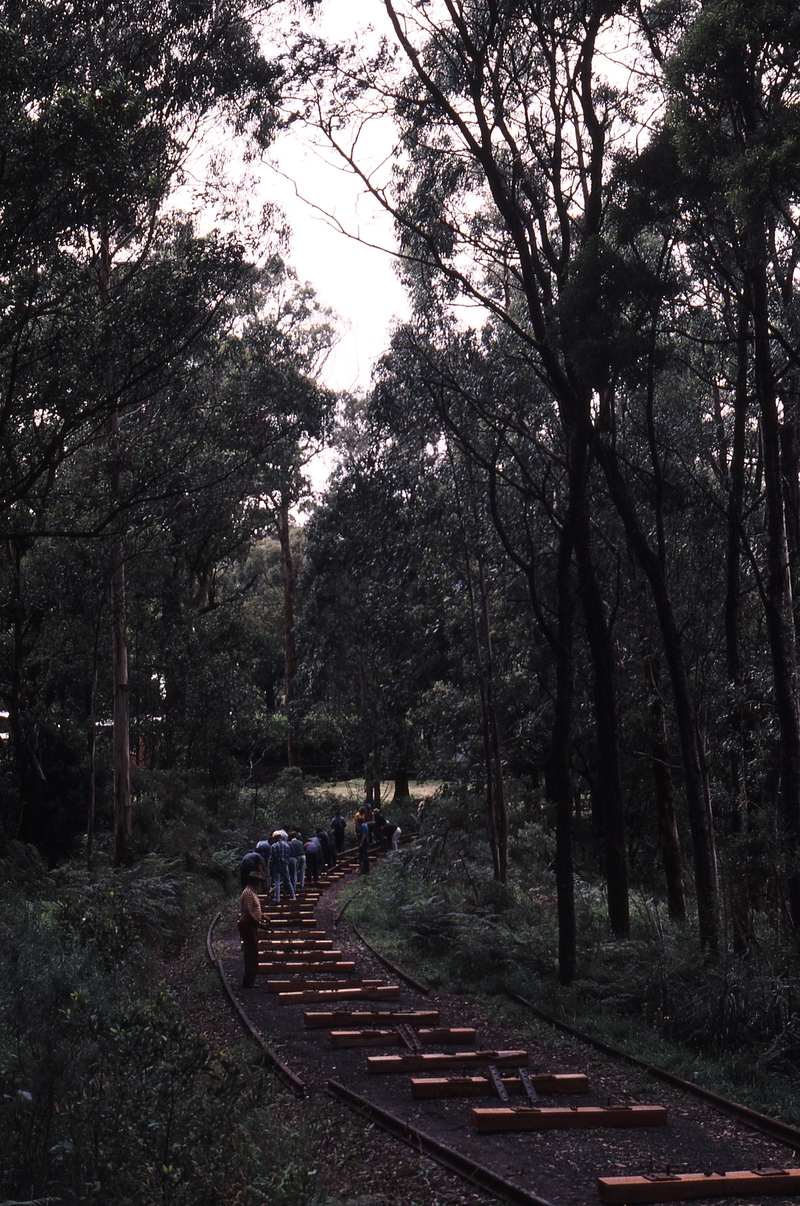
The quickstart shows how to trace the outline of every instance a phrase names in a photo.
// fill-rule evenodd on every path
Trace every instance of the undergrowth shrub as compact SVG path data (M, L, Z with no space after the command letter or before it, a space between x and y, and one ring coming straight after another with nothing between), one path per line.
M183 1023L168 992L159 986L155 951L186 925L182 884L174 862L152 859L137 870L94 881L72 868L46 876L34 858L26 860L34 882L21 882L22 851L13 852L0 866L0 1191L0 1201L58 1200L63 1202L177 1206L248 1206L267 1201L278 1206L303 1206L320 1201L323 1190L302 1155L308 1137L285 1119L285 1102L276 1096L272 1076L237 1052L217 1053Z
M379 932L383 941L419 963L431 985L460 990L477 988L494 993L512 984L522 992L531 978L553 972L554 921L548 897L511 888L500 889L490 874L488 848L473 850L471 858L460 846L453 851L437 832L390 856L380 864L378 875L361 884L349 912L351 918Z
M585 867L575 877L575 901L578 935L578 976L568 988L557 983L558 937L552 835L540 819L526 821L520 811L512 828L508 883L502 887L494 881L479 794L459 786L439 795L423 812L422 835L415 845L380 863L374 875L358 883L348 914L399 962L435 986L457 991L519 992L549 1013L571 1018L578 1027L753 1105L796 1123L799 1115L794 1086L800 1067L800 979L795 940L780 931L768 913L755 914L749 951L736 954L729 945L714 953L700 951L694 917L684 924L668 918L665 902L643 888L631 889L631 931L624 939L612 934L608 928L605 884Z

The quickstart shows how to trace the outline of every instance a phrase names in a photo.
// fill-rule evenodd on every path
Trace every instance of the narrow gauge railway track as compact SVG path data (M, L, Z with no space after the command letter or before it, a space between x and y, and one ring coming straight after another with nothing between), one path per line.
M739 1103L730 1100L693 1082L687 1081L666 1070L650 1064L551 1016L520 995L512 992L509 996L548 1024L556 1029L613 1057L642 1069L655 1079L661 1080L710 1103L726 1114L736 1118L773 1139L792 1148L796 1151L800 1150L800 1129L765 1115Z
M332 887L358 867L355 851L295 901L274 906L264 898L272 930L261 946L261 979L242 1004L213 949L214 918L207 937L207 952L237 1013L285 1081L298 1093L327 1093L372 1123L496 1198L523 1206L576 1206L601 1201L621 1204L735 1197L750 1201L769 1194L773 1202L794 1202L800 1194L800 1131L708 1093L702 1103L688 1097L699 1089L668 1074L662 1096L654 1101L652 1078L661 1071L575 1031L568 1038L594 1045L589 1055L547 1034L524 1046L499 1034L492 1019L462 1016L478 1008L462 999L428 1000L428 991L368 946L368 954L336 925ZM230 921L224 929L225 956L240 970L238 935ZM442 1013L460 1012L458 1024L447 1025ZM540 1019L565 1031L572 1029L545 1014ZM516 1002L530 1013L542 1013L521 997ZM368 965L380 958L376 975Z

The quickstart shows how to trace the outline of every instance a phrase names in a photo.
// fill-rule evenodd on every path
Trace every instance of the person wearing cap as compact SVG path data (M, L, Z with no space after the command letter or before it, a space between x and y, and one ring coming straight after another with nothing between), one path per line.
M255 980L258 970L258 933L260 928L265 927L258 892L259 887L263 887L264 878L260 871L256 869L249 872L248 881L241 894L239 915L237 924L241 938L244 961L244 973L241 988L249 989L255 987Z
M292 899L296 898L291 882L288 878L289 870L290 847L288 842L281 835L283 831L275 831L270 849L269 870L273 882L275 903L280 903L281 885L282 880L286 879Z

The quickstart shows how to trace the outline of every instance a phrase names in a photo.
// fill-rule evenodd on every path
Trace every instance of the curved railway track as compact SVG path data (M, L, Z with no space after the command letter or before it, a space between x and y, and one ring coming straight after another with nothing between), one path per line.
M343 927L332 900L337 882L357 870L357 854L343 855L337 869L295 901L273 906L265 900L273 931L262 942L260 981L247 996L233 988L213 945L220 914L213 919L206 940L208 958L217 968L223 988L247 1029L291 1089L299 1095L326 1093L375 1125L494 1197L521 1206L578 1206L599 1201L625 1204L738 1196L749 1202L768 1194L777 1203L795 1201L800 1191L800 1168L796 1167L800 1130L729 1101L578 1031L514 994L514 1032L502 1008L492 1017L462 1017L481 1010L462 999L430 1000L431 990L407 975L372 947L355 926ZM237 976L240 968L239 939L231 917L220 941ZM542 1026L531 1043L525 1015L564 1035L556 1040ZM665 1084L661 1098L653 1099L654 1079ZM461 1013L458 1025L445 1024L453 1012Z

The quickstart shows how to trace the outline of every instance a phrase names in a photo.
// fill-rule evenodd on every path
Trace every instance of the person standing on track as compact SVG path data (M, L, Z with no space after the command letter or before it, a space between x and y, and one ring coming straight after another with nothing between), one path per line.
M312 884L318 883L321 866L321 845L319 839L313 834L304 845L307 862L307 868L309 879Z
M255 851L261 855L264 864L263 873L265 880L265 890L269 893L272 886L269 871L269 861L270 843L268 839L264 838L256 844Z
M336 864L336 855L333 841L328 832L318 827L315 832L321 848L322 867L326 870L332 869Z
M255 987L255 981L258 970L258 933L260 928L265 928L258 892L259 887L264 887L264 878L259 870L250 870L248 881L241 894L239 914L237 925L241 937L244 962L244 973L241 988L250 989Z
M280 903L281 886L282 880L286 880L292 899L296 897L289 878L289 869L290 847L288 842L281 836L283 831L275 831L270 851L269 870L273 881L275 903Z
M301 835L298 830L289 830L289 844L291 849L292 855L296 860L294 883L295 895L298 885L301 889L305 889L306 869L306 857Z
M369 826L365 818L360 824L358 830L359 870L359 875L369 874L370 870L369 857L370 835Z
M245 855L240 864L239 871L241 888L244 889L248 882L249 875L252 870L257 870L266 881L267 875L267 867L262 854L256 849Z
M336 855L341 854L344 850L344 845L346 825L346 820L340 808L337 808L335 815L331 820L329 828L334 840Z

